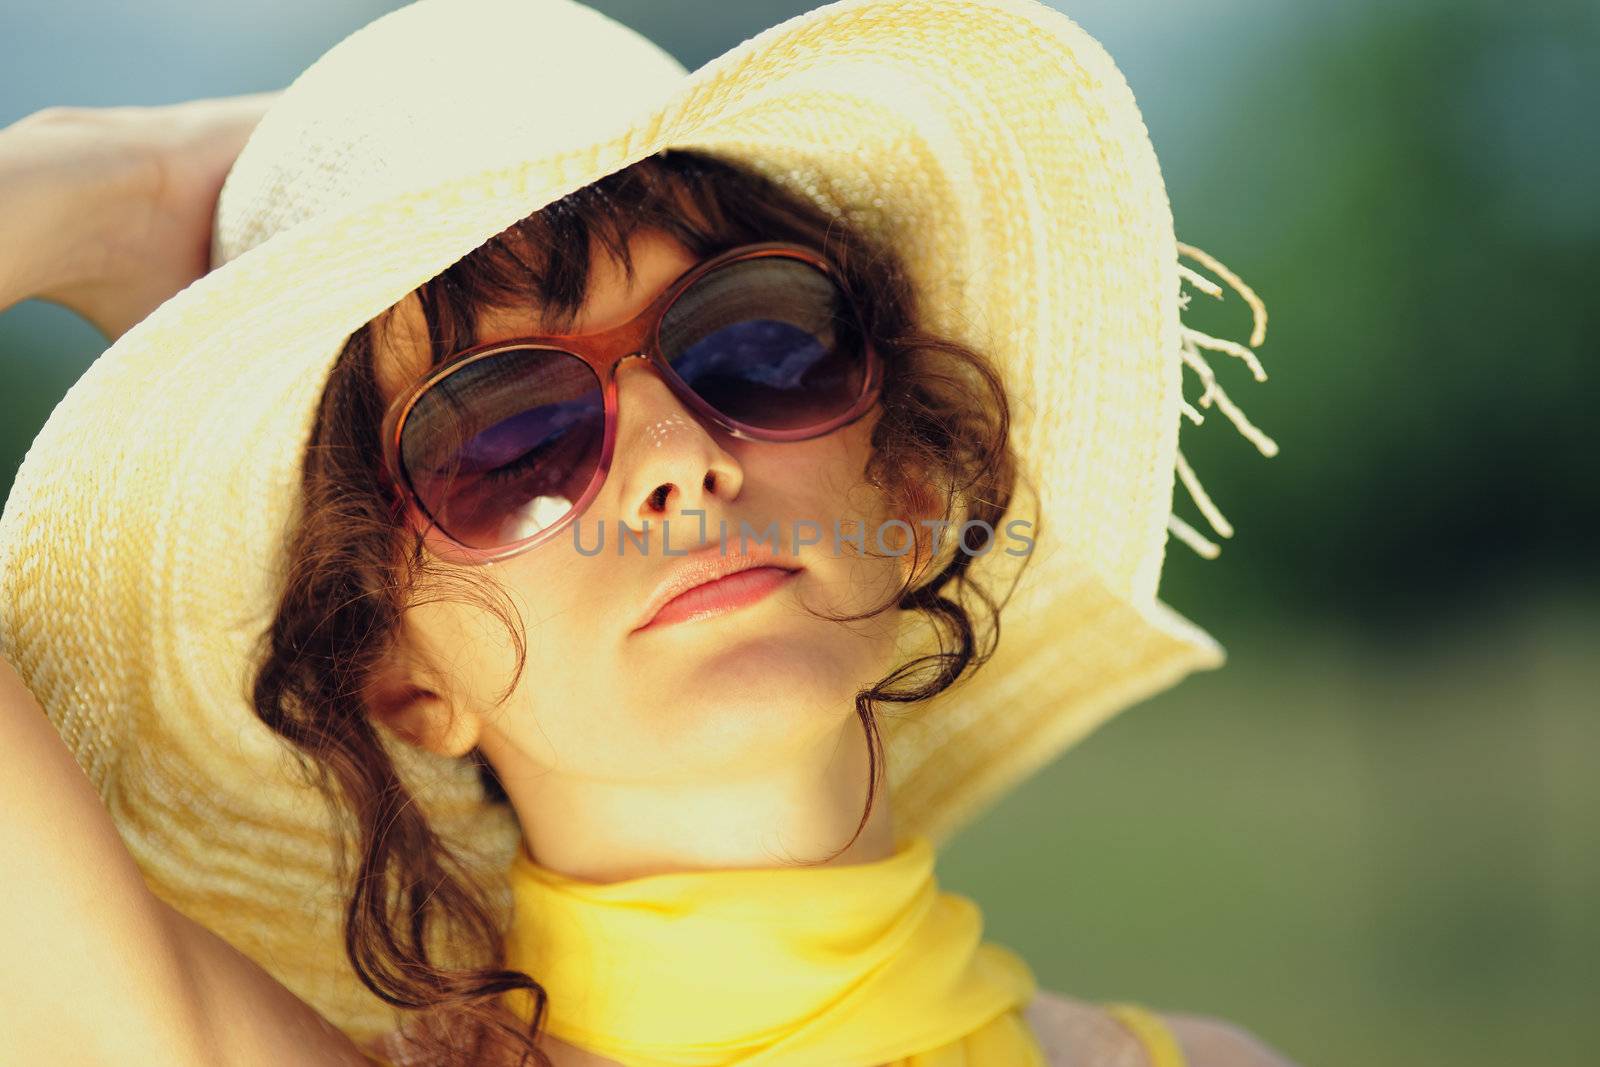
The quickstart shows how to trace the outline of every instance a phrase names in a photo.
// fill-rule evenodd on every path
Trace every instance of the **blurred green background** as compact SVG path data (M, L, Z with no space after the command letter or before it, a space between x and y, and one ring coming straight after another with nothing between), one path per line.
M1284 451L1266 461L1216 415L1182 432L1184 450L1238 533L1211 562L1172 542L1162 596L1228 646L1231 663L1121 714L955 839L941 859L941 881L983 904L991 936L1020 949L1048 988L1232 1018L1304 1065L1582 1065L1600 1048L1600 774L1600 656L1596 384L1600 264L1600 5L1545 3L1212 0L1209 4L1087 0L1059 5L1106 45L1129 78L1161 155L1182 239L1212 252L1259 289L1271 313L1263 385L1225 356L1212 359L1230 393ZM344 34L397 4L300 0L248 7L165 0L130 6L76 1L6 10L0 44L0 124L49 104L145 104L279 87ZM64 309L32 301L0 314L0 490L54 404L105 343ZM594 5L657 39L691 68L809 4L601 2ZM1233 338L1248 333L1242 305L1197 298L1196 326ZM1206 529L1180 488L1180 511Z

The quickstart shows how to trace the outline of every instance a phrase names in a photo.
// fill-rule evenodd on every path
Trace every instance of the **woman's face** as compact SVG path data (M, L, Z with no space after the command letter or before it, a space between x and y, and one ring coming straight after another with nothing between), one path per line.
M482 606L421 600L405 616L405 659L432 666L436 675L407 677L433 695L393 706L384 718L393 729L428 748L459 755L478 743L508 786L522 772L655 785L761 775L834 737L853 719L853 694L891 670L899 610L845 625L814 618L804 608L849 614L883 602L902 580L904 557L863 557L846 540L834 551L833 522L862 522L869 550L884 514L881 495L862 480L879 411L828 435L795 444L737 440L685 409L645 360L627 360L619 367L616 451L605 483L580 520L583 544L590 552L603 526L606 549L590 556L577 551L569 531L534 550L479 570L505 591L527 627L527 664L505 705L493 707L515 667L515 649L502 624ZM802 568L763 598L725 613L638 630L651 595L696 545L718 545L719 522L727 522L729 554L736 552L741 520L756 532L778 525L780 562ZM597 332L633 317L696 260L668 237L645 231L633 240L634 283L603 252L594 255L587 300L572 331ZM412 298L376 358L385 402L428 370L420 309ZM480 321L479 341L544 332L535 308ZM618 529L645 530L649 538L616 554ZM797 525L822 542L796 547L790 538ZM671 556L661 552L661 520L671 519ZM684 511L703 510L707 541L699 542L700 523ZM893 527L882 543L900 548Z

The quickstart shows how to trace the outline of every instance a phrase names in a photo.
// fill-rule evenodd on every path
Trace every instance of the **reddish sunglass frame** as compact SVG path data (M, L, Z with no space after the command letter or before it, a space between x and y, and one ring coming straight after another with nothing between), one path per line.
M819 437L851 424L866 414L877 400L882 382L881 360L869 338L858 303L838 268L820 251L803 244L775 241L742 245L705 259L670 283L655 300L628 321L601 332L513 337L479 344L454 354L392 401L382 422L384 488L393 506L410 528L422 530L425 548L441 558L458 564L479 565L502 561L548 543L586 511L606 481L614 455L618 414L617 370L627 358L646 358L676 397L693 413L738 439L772 442L795 442ZM429 389L471 363L517 349L554 351L576 357L593 369L601 388L603 403L603 444L595 473L568 513L548 527L528 537L494 548L477 548L459 542L438 525L416 493L400 459L406 417ZM845 412L816 425L783 430L764 429L732 419L709 404L683 380L660 349L660 329L668 312L684 292L708 274L733 263L773 256L797 259L830 277L848 311L854 317L864 363L861 393Z

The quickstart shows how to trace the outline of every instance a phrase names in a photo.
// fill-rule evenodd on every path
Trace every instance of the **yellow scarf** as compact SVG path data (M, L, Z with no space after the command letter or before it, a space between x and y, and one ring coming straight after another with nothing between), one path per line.
M510 873L515 913L507 941L508 965L531 974L549 993L546 1027L552 1036L633 1067L731 1065L757 1067L1045 1067L1044 1053L1020 1013L1036 991L1035 976L1017 953L982 940L982 914L973 900L939 888L934 875L935 852L926 837L913 836L888 858L851 865L674 872L603 884L574 879L542 867L520 846ZM506 1003L524 1022L532 1019L533 999L521 990L507 994Z

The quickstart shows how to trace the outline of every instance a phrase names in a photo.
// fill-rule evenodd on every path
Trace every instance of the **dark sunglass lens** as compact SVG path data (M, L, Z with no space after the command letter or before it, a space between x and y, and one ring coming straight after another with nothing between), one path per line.
M572 354L542 349L514 349L476 359L440 380L422 394L406 416L399 443L403 469L425 512L447 535L471 548L492 549L521 540L552 526L570 513L598 471L603 442L603 403L600 382L590 367Z
M732 262L700 278L677 298L662 322L660 338L662 352L685 383L714 408L734 420L761 429L790 430L820 425L847 412L863 393L866 373L865 345L846 296L826 273L794 257L765 256Z

